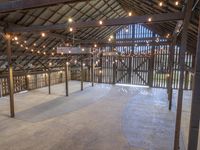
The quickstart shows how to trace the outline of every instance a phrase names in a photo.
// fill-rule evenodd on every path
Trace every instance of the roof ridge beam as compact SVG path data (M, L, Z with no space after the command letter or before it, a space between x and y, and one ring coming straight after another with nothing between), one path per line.
M165 13L148 15L140 16L136 16L121 18L114 19L102 20L102 25L99 24L99 21L96 20L84 22L76 22L69 24L66 23L49 25L44 26L38 25L26 27L15 27L11 26L4 30L7 32L14 33L19 32L36 32L54 30L64 30L68 28L68 27L72 27L76 29L83 28L97 27L106 26L117 26L133 24L142 23L154 23L165 22L183 20L184 18L184 13L180 12L175 12L177 13ZM151 22L148 21L149 18L151 18Z

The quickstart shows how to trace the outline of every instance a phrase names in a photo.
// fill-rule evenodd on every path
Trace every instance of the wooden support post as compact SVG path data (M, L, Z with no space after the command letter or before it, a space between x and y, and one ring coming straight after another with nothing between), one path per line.
M168 64L169 66L168 71L169 71L168 86L167 88L168 92L169 109L170 110L171 110L172 104L173 88L173 74L174 58L174 54L177 37L177 34L174 34L173 40L172 43L169 48L169 64Z
M185 16L183 24L183 28L181 42L180 55L179 59L180 69L180 79L178 93L177 109L176 116L175 136L174 141L174 150L178 150L180 149L179 145L180 135L181 117L182 111L183 91L184 74L185 64L185 53L187 49L187 43L188 31L190 20L192 9L193 4L194 0L189 0L187 3L186 9L185 12Z
M148 79L148 83L150 87L153 87L153 79L154 65L154 58L155 46L152 46L151 52L151 56L149 60L149 70ZM155 37L155 34L152 36Z
M185 74L185 82L184 89L187 90L188 90L189 80L189 71L186 71Z
M45 88L47 85L47 75L46 72L44 78L45 76Z
M92 86L94 86L94 54L92 55L91 64L91 68L92 66L91 71L91 78Z
M51 93L51 73L49 69L48 71L48 91L50 95Z
M112 60L114 60L113 63L113 84L116 84L116 77L117 67L115 58Z
M200 18L199 16L199 21L198 36L198 40L197 38L198 44L196 52L196 61L194 77L193 87L192 102L190 118L189 138L188 143L188 150L197 150L198 146L198 139L199 129L200 111L200 91L199 93L200 87L200 53Z
M128 84L132 84L131 83L132 73L131 75L132 71L132 59L133 59L130 55L129 60L128 73Z
M99 83L102 83L102 74L103 64L102 60L103 54L102 52L100 56L100 61L99 66L100 64L100 69L98 75L99 73Z
M66 96L68 96L69 95L68 90L68 68L69 62L66 62L65 67L65 82L66 92Z
M81 57L81 91L83 91L83 83L84 73L83 70L84 72L83 67L83 59Z
M10 115L12 118L15 117L14 102L14 88L13 73L12 59L11 56L12 58L11 45L11 36L8 34L4 35L6 36L7 44L7 49L8 65L8 85L9 89L10 101Z
M2 80L0 78L0 97L2 97Z
M26 86L26 90L29 90L29 78L28 74L25 74L25 80Z
M37 78L37 74L35 74L35 86L37 90L38 84L37 81L38 83Z

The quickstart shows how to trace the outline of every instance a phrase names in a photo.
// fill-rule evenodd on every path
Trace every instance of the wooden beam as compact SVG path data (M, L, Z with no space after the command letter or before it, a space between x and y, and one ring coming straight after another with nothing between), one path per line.
M187 49L187 44L188 32L190 21L190 20L192 9L193 4L194 0L189 0L187 3L186 9L185 12L185 17L183 23L183 27L181 43L180 54L179 58L180 70L180 79L178 93L177 107L176 116L175 136L174 141L174 150L178 150L180 149L179 145L180 135L181 117L182 111L183 91L184 74L185 62L185 53Z
M169 36L169 38L163 37L145 37L143 38L130 38L116 39L111 42L108 41L108 38L107 40L105 39L101 40L103 39L98 39L82 40L76 40L75 43L76 44L93 43L97 43L95 42L102 43L111 43L126 42L133 42L148 41L157 41L159 38L159 41L168 41L168 42L172 40ZM71 41L65 41L68 42L73 42Z
M48 91L50 95L51 93L51 72L52 71L48 70Z
M54 5L57 5L62 3L64 4L75 3L85 1L89 1L87 0L17 0L13 1L9 1L0 3L0 13L8 13L14 11L28 9L30 9L42 7L46 7Z
M8 27L5 31L10 33L21 32L19 33L26 32L38 32L42 31L61 30L65 30L70 27L72 27L76 29L83 28L97 27L108 26L117 26L133 24L142 23L150 23L148 24L163 22L174 21L183 20L184 18L184 14L180 12L176 12L178 13L165 13L148 15L140 16L136 16L121 18L105 20L102 20L102 25L99 24L99 21L93 20L95 21L80 22L76 22L69 24L67 23L50 25L42 26L38 26L20 27ZM149 18L151 18L151 22L148 21Z
M197 40L198 42L196 54L195 71L194 76L192 100L191 112L190 117L190 122L188 146L188 150L197 150L198 146L199 125L200 115L200 101L199 96L200 98L200 91L199 93L200 87L200 53L200 16L199 18L199 23L198 36Z
M83 67L83 60L81 56L81 91L83 91L83 77L84 75L83 70L84 72Z
M91 68L92 66L91 71L91 76L92 88L94 85L94 54L92 55L91 64Z
M69 92L68 87L68 76L69 68L68 70L69 63L67 61L65 64L65 84L66 92L66 96L69 96L69 93L68 90Z
M116 26L127 25L141 23L155 23L164 22L173 21L182 20L184 19L184 15L185 14L177 12L179 13L166 13L156 14L140 16L135 16L123 18L112 19L108 20L102 20L102 25L99 24L99 21L94 21L82 22L72 23L70 26L76 29L77 28L87 28L92 27L109 26ZM148 19L151 18L151 22L148 22Z
M168 67L169 71L168 85L167 90L168 88L168 96L169 106L169 110L171 110L172 106L172 102L173 90L173 86L172 88L173 82L173 78L174 68L173 70L174 64L174 54L177 38L177 34L175 34L177 33L173 34L174 39L173 39L172 43L169 48L169 63L168 61L169 69Z
M9 89L10 101L10 115L12 118L15 117L14 102L14 87L13 74L12 57L11 59L12 54L11 49L11 37L8 33L7 35L6 33L5 38L7 42L7 50L8 66L8 82L9 80L8 85Z

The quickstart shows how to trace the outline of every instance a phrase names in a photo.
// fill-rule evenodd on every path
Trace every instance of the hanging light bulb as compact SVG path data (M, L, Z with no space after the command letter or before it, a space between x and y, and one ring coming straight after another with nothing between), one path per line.
M73 22L73 19L72 18L68 18L68 22L71 23Z
M100 20L99 23L101 26L103 23L103 21Z
M175 4L177 7L179 5L179 1L176 1Z
M71 26L69 29L70 32L73 32L73 28Z
M130 12L129 11L128 16L132 16L132 12Z
M14 40L17 41L18 39L17 35L16 37L15 35Z
M162 7L163 6L163 2L159 2L159 6Z
M152 20L152 18L148 18L148 22L151 22Z
M99 70L100 75L102 72L102 70Z
M46 35L43 31L41 34L42 37L45 37Z

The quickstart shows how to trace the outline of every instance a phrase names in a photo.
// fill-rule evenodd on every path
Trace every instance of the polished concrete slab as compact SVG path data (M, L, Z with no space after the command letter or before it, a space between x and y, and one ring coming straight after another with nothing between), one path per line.
M46 88L39 89L25 93L15 94L16 114L15 119L9 118L9 105L8 98L4 98L0 99L0 149L5 150L63 150L148 150L172 150L175 119L175 105L172 111L168 111L168 104L166 90L140 87L133 87L118 85L97 84L92 88L90 83L84 83L84 91L80 91L80 82L74 81L69 82L70 90L70 96L65 98L65 85L61 84L52 86L52 94L48 95L48 89Z

